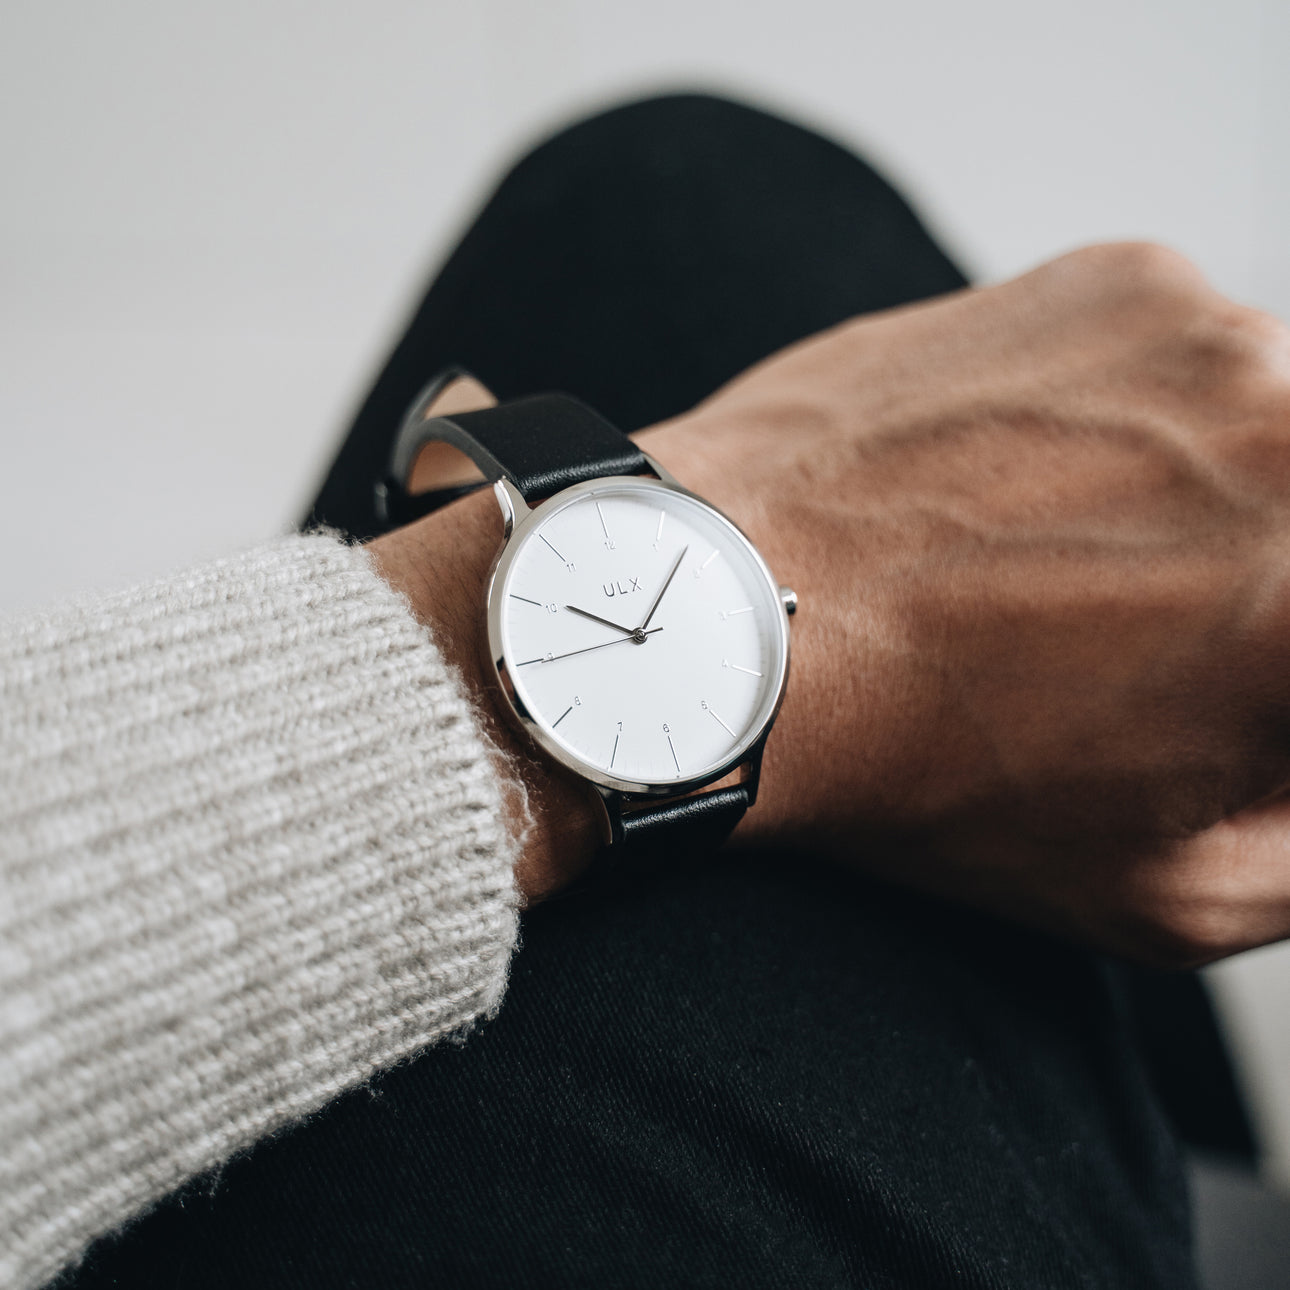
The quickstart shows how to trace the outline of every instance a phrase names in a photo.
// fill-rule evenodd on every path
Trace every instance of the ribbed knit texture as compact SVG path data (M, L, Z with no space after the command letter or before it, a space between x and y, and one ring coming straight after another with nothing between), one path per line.
M15 1290L40 1285L100 1235L196 1174L499 1004L515 939L514 847L504 825L499 784L460 684L400 599L371 571L365 554L322 535L286 539L139 589L0 626L0 1285Z

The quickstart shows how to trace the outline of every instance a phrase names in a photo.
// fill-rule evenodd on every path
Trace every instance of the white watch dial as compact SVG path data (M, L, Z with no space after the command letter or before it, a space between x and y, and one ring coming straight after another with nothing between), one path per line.
M547 744L600 782L655 787L702 781L737 763L774 715L787 667L787 623L778 588L755 550L736 528L710 506L673 487L645 479L607 481L570 490L542 508L516 534L492 586L496 641L519 700Z

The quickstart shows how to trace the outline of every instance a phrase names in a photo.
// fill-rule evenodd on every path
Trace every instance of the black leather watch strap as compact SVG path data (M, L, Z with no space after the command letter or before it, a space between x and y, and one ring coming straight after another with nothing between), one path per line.
M687 850L715 848L727 839L750 805L750 792L746 783L623 812L621 816L621 838L615 837L632 855L644 854L658 847L675 847L680 838Z
M651 469L644 455L629 438L587 406L569 395L551 393L526 397L483 410L428 419L399 444L401 459L394 462L395 477L405 477L416 455L427 441L444 441L458 448L473 460L490 483L506 477L530 503L580 482L607 476L645 474Z

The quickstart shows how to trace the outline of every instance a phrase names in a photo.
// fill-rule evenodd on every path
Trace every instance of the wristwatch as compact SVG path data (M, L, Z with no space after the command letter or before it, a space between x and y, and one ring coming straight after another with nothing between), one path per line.
M541 394L474 411L437 414L444 390L461 372L442 373L411 406L395 443L388 478L377 488L378 507L390 522L400 522L466 490L461 485L418 498L407 491L412 468L427 445L438 442L460 449L492 485L504 522L504 538L488 581L485 606L489 664L511 715L538 751L593 787L604 806L604 839L613 854L674 846L715 845L731 831L756 798L763 749L784 695L789 667L789 616L796 611L796 595L777 584L760 553L731 520L679 482L604 418L570 395Z

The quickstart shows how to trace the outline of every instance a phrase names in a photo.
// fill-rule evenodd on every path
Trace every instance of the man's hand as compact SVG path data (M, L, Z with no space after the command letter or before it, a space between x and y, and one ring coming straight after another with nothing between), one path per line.
M1010 283L852 322L771 358L684 418L641 440L684 482L729 512L761 548L775 574L800 592L788 697L767 749L761 799L739 836L809 840L868 870L1123 954L1165 963L1194 964L1290 934L1290 750L1290 331L1218 296L1180 256L1146 245L1081 250Z
M1197 963L1290 934L1290 780L1290 335L1277 322L1220 298L1182 258L1150 246L1113 246L1077 252L1010 283L852 322L774 356L686 416L641 436L642 446L747 529L778 578L800 592L788 696L767 748L760 799L737 835L752 841L807 841L869 871L1118 952L1163 963ZM378 560L434 627L474 684L482 685L482 582L501 535L489 498L475 497L378 544ZM498 740L521 754L536 820L521 885L534 897L569 879L595 844L594 811L579 788L541 766L497 717ZM478 568L462 553L482 543Z

